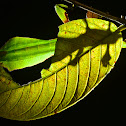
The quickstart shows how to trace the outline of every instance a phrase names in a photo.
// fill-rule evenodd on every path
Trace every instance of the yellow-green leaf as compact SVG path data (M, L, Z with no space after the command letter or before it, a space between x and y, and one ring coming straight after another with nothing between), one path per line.
M122 46L122 48L126 48L126 40L124 40Z
M56 49L55 54L52 59L52 64L48 70L44 69L41 71L42 77L41 79L34 82L30 82L28 85L20 86L13 82L11 77L1 68L0 75L0 85L1 89L0 98L0 116L10 119L25 121L32 120L49 116L60 112L69 107L73 105L82 99L94 89L105 77L109 73L113 67L119 56L122 46L122 42L123 42L121 33L117 31L117 27L112 23L99 19L95 19L89 18L91 19L81 19L69 22L60 26L59 27L58 40L56 44ZM6 88L3 88L5 84Z

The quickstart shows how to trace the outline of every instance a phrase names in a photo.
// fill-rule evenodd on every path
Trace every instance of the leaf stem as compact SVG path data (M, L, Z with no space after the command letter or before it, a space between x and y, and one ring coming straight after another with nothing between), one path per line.
M109 14L101 11L88 6L79 2L75 0L64 0L64 1L75 4L76 5L80 8L84 9L85 10L90 11L97 14L106 18L114 21L120 24L122 24L126 25L126 20L125 19L116 17Z
M126 25L120 25L117 30L118 31L120 32L126 30Z

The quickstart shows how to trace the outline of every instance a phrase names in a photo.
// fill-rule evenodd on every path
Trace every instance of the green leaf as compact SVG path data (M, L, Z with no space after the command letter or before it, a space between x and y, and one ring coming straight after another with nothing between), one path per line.
M56 4L55 6L55 10L57 14L63 23L65 23L69 22L68 14L67 13L65 9L62 8L68 8L68 6L63 4Z
M93 19L81 19L69 22L60 26L59 27L58 40L56 44L56 50L55 54L52 58L52 63L49 69L44 69L41 71L42 77L41 79L34 82L31 82L27 85L19 87L10 79L8 75L0 73L1 80L0 85L6 85L6 87L13 84L13 87L4 89L4 92L0 93L0 116L5 118L24 121L33 120L46 117L60 112L66 109L81 100L91 92L105 77L113 68L120 54L122 46L122 42L123 42L121 33L116 31L117 27L112 23L99 19ZM12 81L8 82L8 80L9 79Z
M0 64L4 67L11 71L28 67L35 65L44 61L50 57L54 55L55 50L55 46L57 39L47 40L43 40L32 38L19 37L15 37L11 39L0 49Z
M126 48L126 40L124 40L122 46L122 48Z

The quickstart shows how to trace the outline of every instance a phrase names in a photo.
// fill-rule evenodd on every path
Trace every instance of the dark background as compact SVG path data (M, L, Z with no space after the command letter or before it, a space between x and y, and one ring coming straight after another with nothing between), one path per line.
M72 107L54 116L49 117L33 121L27 122L14 121L6 119L0 118L1 125L6 125L11 124L15 126L21 126L52 125L90 125L112 125L116 124L121 125L126 125L126 105L125 98L126 94L125 92L126 86L125 82L126 74L126 49L123 49L117 63L116 63L115 67L111 72L99 85L95 90L90 93L87 97ZM33 0L35 1L19 1L15 2L11 1L3 1L0 5L0 47L9 39L16 36L25 37L37 38L42 39L49 39L57 37L58 30L58 26L62 24L62 23L56 14L53 6L57 3L62 3L61 0L43 0L39 1ZM109 12L112 15L119 17L122 15L126 15L125 1L121 1L100 0L102 1L96 0L78 0L85 4L105 12ZM42 68L49 65L50 61L46 61L45 63L34 66L34 67L12 72L10 73L16 82L23 84L40 78L40 72ZM72 19L84 18L86 11L76 8L68 13L70 14ZM126 32L123 33L125 39Z

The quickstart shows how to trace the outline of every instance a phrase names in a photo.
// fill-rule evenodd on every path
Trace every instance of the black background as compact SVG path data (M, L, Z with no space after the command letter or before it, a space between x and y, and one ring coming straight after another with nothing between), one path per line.
M111 72L87 97L72 107L56 115L49 117L33 121L26 122L14 121L2 118L0 120L1 125L6 125L10 124L16 126L21 126L52 125L93 125L110 125L115 124L122 125L126 125L126 105L125 98L126 94L125 92L126 86L125 82L126 74L126 49L123 49L114 69ZM19 1L15 2L11 1L3 1L3 3L0 3L0 47L9 39L16 36L25 37L37 38L42 39L49 39L57 37L58 30L58 26L62 24L62 23L56 14L54 9L54 5L58 3L62 3L61 0L44 0L38 1ZM109 12L112 15L119 17L122 15L126 15L125 1L112 1L108 0L104 1L94 0L78 0L83 3L105 12ZM11 74L15 81L21 84L23 84L40 78L40 70L44 67L48 66L49 64L47 61L43 64L41 64L34 67L12 72ZM85 11L81 9L76 8L68 14L71 15L71 19L85 18ZM124 32L124 39L126 35L126 32Z

